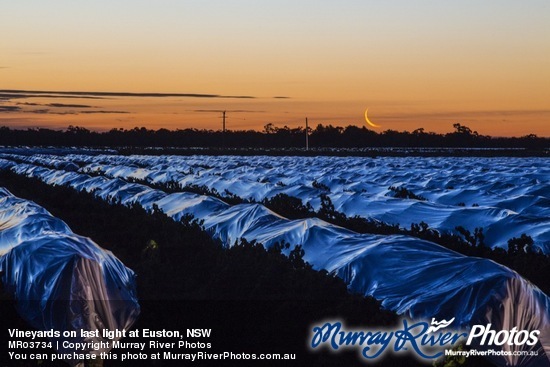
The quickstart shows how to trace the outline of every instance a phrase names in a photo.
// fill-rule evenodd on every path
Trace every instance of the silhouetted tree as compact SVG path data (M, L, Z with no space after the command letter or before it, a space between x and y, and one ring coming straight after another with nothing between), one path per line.
M533 247L534 243L533 238L525 234L523 234L518 238L514 237L508 241L508 253L515 255L523 253L531 253L534 251Z

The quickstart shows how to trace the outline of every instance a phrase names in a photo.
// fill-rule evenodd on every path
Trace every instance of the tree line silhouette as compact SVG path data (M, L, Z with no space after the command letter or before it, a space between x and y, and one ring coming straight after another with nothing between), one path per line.
M64 130L56 130L41 128L21 130L0 126L0 145L11 146L24 145L33 146L130 147L219 148L304 148L306 132L304 128L277 127L269 122L262 131L250 130L219 130L181 129L173 130L163 129L153 130L143 127L130 129L114 128L105 132L92 131L83 127L71 126ZM444 134L427 132L422 127L411 132L405 131L387 130L379 133L364 127L349 125L345 127L318 124L314 129L309 129L309 146L313 148L367 148L406 147L435 148L439 147L456 148L526 148L532 150L544 150L550 148L550 138L539 137L533 134L520 137L494 137L482 135L459 123L454 123L452 132Z

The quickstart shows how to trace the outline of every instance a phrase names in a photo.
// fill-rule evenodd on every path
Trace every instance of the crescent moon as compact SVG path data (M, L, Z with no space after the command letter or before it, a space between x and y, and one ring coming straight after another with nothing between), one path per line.
M375 128L380 128L381 126L374 123L369 120L368 115L368 108L366 109L364 114L366 123L371 126Z

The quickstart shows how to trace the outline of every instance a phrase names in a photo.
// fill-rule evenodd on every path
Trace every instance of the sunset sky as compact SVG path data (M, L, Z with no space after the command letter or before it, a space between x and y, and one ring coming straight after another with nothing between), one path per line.
M0 126L65 128L71 124L99 130L140 126L151 128L221 128L221 110L227 110L229 129L262 129L265 124L302 126L306 115L312 124L365 125L364 110L369 107L369 118L381 127L376 131L424 129L437 132L451 132L453 123L459 122L483 134L502 136L534 134L550 137L550 0L425 1L319 0L279 0L275 1L221 0L20 0L2 2L0 16Z

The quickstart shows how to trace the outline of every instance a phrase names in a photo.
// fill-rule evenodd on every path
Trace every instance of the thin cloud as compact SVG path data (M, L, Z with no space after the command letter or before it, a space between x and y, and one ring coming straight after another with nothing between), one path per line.
M109 111L105 110L91 111L62 111L64 112L53 111L49 109L35 109L37 110L32 110L27 112L37 114L60 115L69 115L92 114L128 114L131 112L125 111Z
M48 109L39 109L30 111L29 112L37 114L49 114L50 112L50 110Z
M101 108L101 107L77 104L69 104L55 103L43 104L31 102L19 102L14 106L1 106L3 107L0 112L13 112L39 114L62 115L98 114L129 114L132 112L117 110L76 110L74 109L93 108ZM44 108L32 109L19 107L19 106L32 107L42 107ZM64 110L69 109L71 110Z
M44 97L44 95L56 95L66 97L66 96L91 97L150 97L154 98L177 97L208 98L221 98L244 99L253 99L257 97L242 95L230 95L208 94L186 93L144 93L122 92L98 92L90 91L92 92L82 91L41 91L19 90L0 90L0 95L5 94L11 94L17 96L23 95L27 97L30 95Z
M46 105L50 107L67 108L94 108L94 106L87 105L71 104L52 103Z
M51 107L57 107L76 108L94 108L94 106L90 106L82 104L72 104L54 103L48 103L48 106Z
M94 106L87 105L71 104L65 104L57 103L43 104L28 102L18 102L17 105L30 106L42 106L46 107L63 108L97 108Z
M16 106L0 106L0 113L5 112L17 112L21 110L21 108Z
M44 106L43 104L28 102L19 102L15 104L18 104L16 105L29 106Z
M220 113L224 112L231 113L264 113L267 111L247 110L231 110L213 109L199 109L195 110L187 110L191 112L196 112L203 113L201 112L214 113Z
M131 112L125 111L112 111L102 110L99 110L95 111L79 111L80 114L128 114Z
M76 111L64 111L60 112L56 111L53 111L49 109L35 109L37 110L21 111L22 112L38 114L58 115L77 115L80 114Z
M52 98L75 99L108 99L104 97L87 96L83 96L61 95L35 94L12 93L4 93L0 90L0 99L16 99L39 98Z

